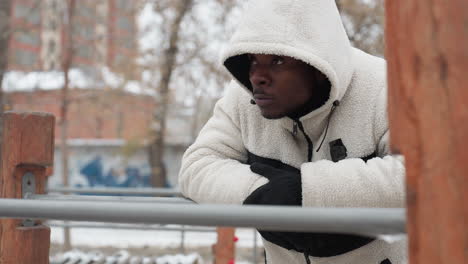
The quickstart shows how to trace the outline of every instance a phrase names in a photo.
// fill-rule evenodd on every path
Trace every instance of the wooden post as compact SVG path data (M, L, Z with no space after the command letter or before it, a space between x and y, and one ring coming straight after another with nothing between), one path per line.
M3 123L4 127L1 150L0 171L0 198L22 198L22 179L26 172L34 173L35 185L35 193L44 193L48 171L46 168L53 164L54 128L55 117L49 114L34 113L6 112L3 116ZM0 219L0 264L44 264L49 263L50 229L42 224L39 220L34 222L34 227L25 227L22 220L14 219Z
M468 263L468 153L467 149L468 127L468 0L430 0L387 0L386 5L386 54L388 61L389 93L389 111L392 147L394 152L403 154L406 160L407 178L407 197L408 219L407 228L409 236L410 264L446 263L455 264Z
M214 264L234 264L235 256L235 229L226 227L217 227L217 243L213 247L214 254L215 258Z

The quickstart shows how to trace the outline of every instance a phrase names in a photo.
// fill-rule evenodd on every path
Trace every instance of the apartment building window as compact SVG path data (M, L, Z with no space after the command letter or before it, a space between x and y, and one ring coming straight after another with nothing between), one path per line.
M94 7L92 7L92 8L85 5L77 5L76 8L76 16L86 18L86 19L94 21L96 18L96 11Z
M21 66L30 67L36 65L38 61L38 56L37 54L27 50L18 50L15 52L14 61L15 63Z
M15 18L18 18L23 20L33 25L39 25L41 20L40 13L40 8L39 8L35 6L31 6L19 3L14 4L14 9L13 14Z
M131 1L125 0L117 0L116 3L116 7L119 9L123 9L123 10L131 8L130 7Z
M15 40L20 43L29 45L34 46L38 46L40 45L40 41L39 34L37 31L19 31L15 33Z
M129 32L133 31L133 24L129 18L124 16L117 18L117 26L122 29Z

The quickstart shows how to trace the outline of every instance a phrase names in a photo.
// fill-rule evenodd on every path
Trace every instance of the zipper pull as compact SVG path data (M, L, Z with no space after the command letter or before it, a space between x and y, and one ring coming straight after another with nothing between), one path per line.
M293 126L293 135L296 136L297 136L298 130L298 125L296 121L294 121Z

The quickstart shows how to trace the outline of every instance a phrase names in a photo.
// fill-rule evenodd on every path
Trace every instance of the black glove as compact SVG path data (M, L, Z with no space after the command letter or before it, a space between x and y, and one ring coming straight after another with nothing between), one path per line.
M248 196L243 204L279 205L300 206L302 203L302 193L300 172L298 169L292 170L278 169L271 166L259 163L253 163L250 167L251 171L263 176L270 181L257 189Z
M258 188L247 197L243 204L250 205L288 205L297 206L302 204L301 181L300 171L294 167L288 166L282 166L282 169L277 168L260 163L253 163L250 167L253 172L261 175L269 179L268 183ZM289 250L295 249L295 247L287 238L286 232L275 232L258 230L262 237L268 241Z
M352 235L331 234L323 233L310 233L267 231L258 230L262 237L268 241L289 250L293 250L313 256L320 257L326 257L333 256L345 253L365 245L373 240L372 238ZM258 205L281 205L298 206L302 205L302 192L301 175L299 170L290 166L282 166L281 169L260 163L254 163L250 166L252 171L269 179L268 183L258 188L247 197L243 204Z

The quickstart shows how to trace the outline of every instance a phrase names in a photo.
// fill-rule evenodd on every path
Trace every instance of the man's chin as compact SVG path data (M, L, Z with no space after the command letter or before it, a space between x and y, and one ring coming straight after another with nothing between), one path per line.
M265 111L261 111L261 114L264 118L272 120L279 119L285 117L285 114L279 113L272 113Z

